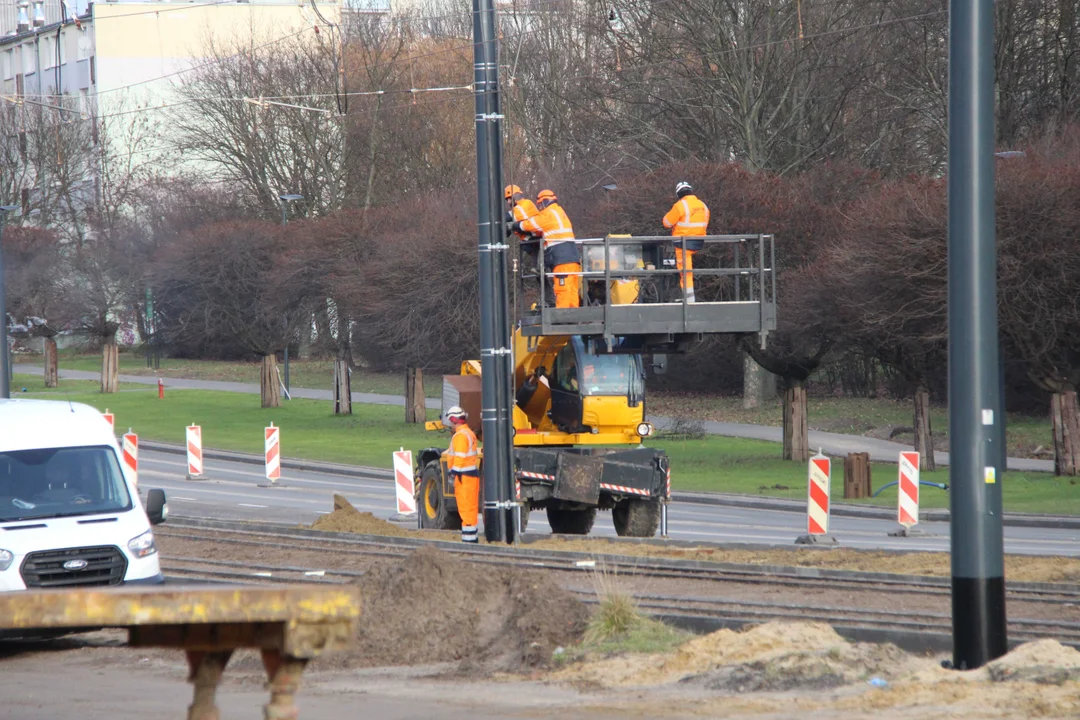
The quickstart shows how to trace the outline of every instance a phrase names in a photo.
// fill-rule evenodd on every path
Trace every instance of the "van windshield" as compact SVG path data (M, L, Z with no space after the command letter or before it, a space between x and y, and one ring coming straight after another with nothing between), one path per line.
M123 511L133 506L114 451L109 446L93 447L55 448L0 452L0 522L61 517Z

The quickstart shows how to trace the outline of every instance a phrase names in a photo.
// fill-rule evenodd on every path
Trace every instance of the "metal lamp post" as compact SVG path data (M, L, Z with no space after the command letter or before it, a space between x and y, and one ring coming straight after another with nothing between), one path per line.
M2 205L0 209L0 399L6 399L10 397L10 382L11 366L8 352L7 329L7 314L6 310L2 246L3 228L6 223L8 213L18 209L18 206L12 206Z
M281 206L281 222L282 226L287 225L287 204L291 202L304 200L304 196L297 194L283 194L278 196ZM287 395L290 391L290 379L289 348L287 343L284 350L284 383Z

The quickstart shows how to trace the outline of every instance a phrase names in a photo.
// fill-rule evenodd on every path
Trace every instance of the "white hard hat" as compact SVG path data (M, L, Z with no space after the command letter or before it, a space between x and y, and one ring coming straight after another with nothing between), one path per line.
M465 420L467 417L467 413L460 407L455 405L450 407L446 412L447 419L452 420Z
M681 181L677 183L675 190L677 196L681 191L686 190L690 191L692 188L688 182L684 181Z

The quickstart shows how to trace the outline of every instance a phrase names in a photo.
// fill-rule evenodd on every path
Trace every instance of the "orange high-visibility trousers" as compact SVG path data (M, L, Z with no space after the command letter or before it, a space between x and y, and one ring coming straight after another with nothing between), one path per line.
M456 475L454 483L454 492L458 510L462 525L463 539L467 528L471 529L474 538L476 534L478 522L479 500L479 477L474 475Z
M676 266L678 270L684 269L688 271L693 269L693 257L696 251L691 250L683 251L681 247L675 247ZM679 275L680 286L683 290L688 302L695 302L693 275L690 271Z
M555 301L556 308L575 308L580 307L580 275L557 275L561 273L580 273L583 267L578 263L563 263L552 268L555 274L553 278Z

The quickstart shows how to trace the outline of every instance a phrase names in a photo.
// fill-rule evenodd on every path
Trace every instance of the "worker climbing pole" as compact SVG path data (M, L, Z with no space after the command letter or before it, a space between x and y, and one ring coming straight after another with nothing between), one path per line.
M483 470L483 513L486 539L490 542L513 542L515 529L510 489L513 483L513 428L511 410L512 359L507 276L507 244L503 235L502 203L502 125L498 81L498 53L493 0L473 0L475 118L476 122L477 160L480 330L481 338L481 425L484 449Z

